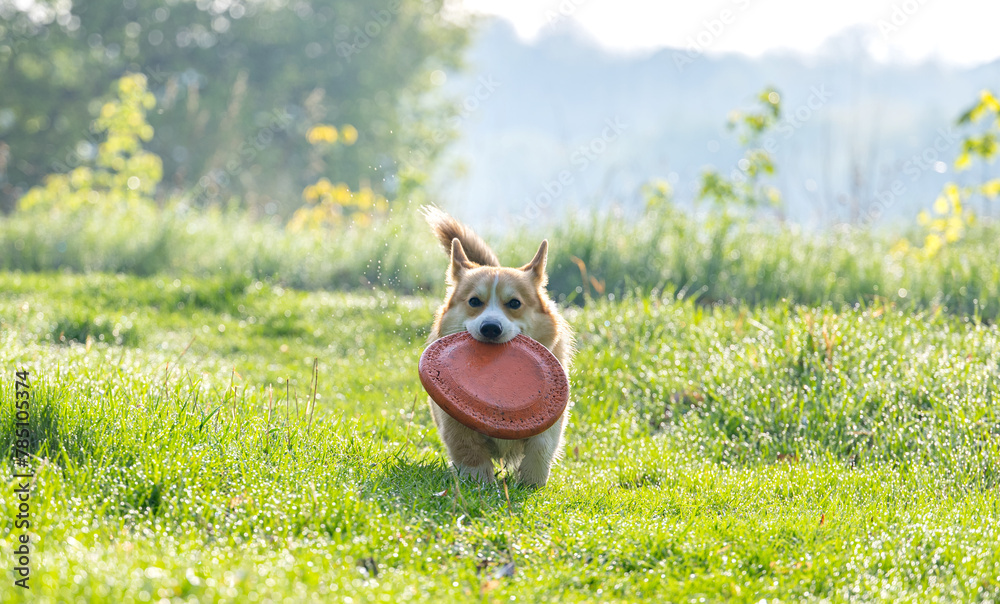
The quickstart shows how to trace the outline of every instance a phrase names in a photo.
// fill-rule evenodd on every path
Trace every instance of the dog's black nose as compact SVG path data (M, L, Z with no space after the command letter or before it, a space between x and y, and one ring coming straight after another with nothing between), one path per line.
M502 334L502 327L499 322L491 321L486 321L480 325L480 332L482 336L488 339L496 339Z

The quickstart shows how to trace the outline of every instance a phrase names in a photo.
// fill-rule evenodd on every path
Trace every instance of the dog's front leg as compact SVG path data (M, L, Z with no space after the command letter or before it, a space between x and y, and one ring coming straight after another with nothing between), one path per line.
M488 437L472 430L461 424L441 409L432 401L432 410L443 442L460 476L469 476L483 483L491 483L495 482L494 470Z
M552 426L544 432L525 440L524 455L518 468L520 482L525 485L541 487L545 485L550 473L551 466L558 457L561 449L565 417L564 415Z

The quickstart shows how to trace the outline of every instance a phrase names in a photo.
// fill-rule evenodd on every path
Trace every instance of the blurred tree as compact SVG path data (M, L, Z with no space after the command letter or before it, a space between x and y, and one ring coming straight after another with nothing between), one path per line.
M68 0L0 0L0 208L10 210L18 196L52 172L68 172L97 154L96 134L80 139L99 112L112 82L127 72L144 72L157 99L157 111L148 117L157 135L146 147L163 158L164 177L159 195L188 190L194 203L205 204L240 196L251 209L286 215L299 204L302 187L323 175L354 187L369 186L379 192L391 191L398 165L421 169L432 160L441 144L428 145L428 125L448 114L448 108L432 95L431 71L456 67L468 36L465 28L440 16L444 0L123 0L73 4ZM305 135L313 126L322 123L349 123L357 128L357 143L319 156ZM407 151L416 147L431 150L415 160Z

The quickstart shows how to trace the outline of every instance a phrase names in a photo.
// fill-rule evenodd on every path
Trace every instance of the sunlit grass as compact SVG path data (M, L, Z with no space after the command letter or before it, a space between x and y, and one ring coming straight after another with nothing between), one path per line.
M570 601L809 600L990 601L1000 597L999 502L1000 426L995 400L1000 372L1000 334L996 327L932 310L912 312L882 301L859 307L777 305L705 309L689 300L634 295L566 311L581 341L572 377L575 404L564 459L546 488L532 492L506 480L492 489L456 480L448 469L415 372L436 300L392 293L303 293L254 279L0 274L3 449L10 447L14 368L28 368L35 384L34 430L39 439L32 513L38 538L31 594L49 601L344 601L553 600ZM0 513L12 518L12 485L0 490ZM9 553L15 533L6 523L0 547Z
M882 299L905 307L994 320L1000 313L1000 265L996 262L1000 225L987 219L966 227L962 240L948 244L932 257L899 252L899 235L844 227L821 232L805 232L795 225L726 219L716 215L698 218L665 201L638 216L618 216L613 212L570 216L538 229L519 230L492 240L505 264L519 266L530 259L543 236L552 241L548 266L551 291L559 301L579 304L589 297L621 296L636 287L691 298L705 304L767 305L785 301L809 305L870 303ZM445 258L413 204L395 204L385 218L328 229L297 231L237 212L183 210L179 205L150 216L135 211L113 215L13 215L0 222L0 270L59 271L119 273L146 276L169 274L172 278L224 278L237 282L258 281L305 290L369 291L373 287L402 294L441 293Z

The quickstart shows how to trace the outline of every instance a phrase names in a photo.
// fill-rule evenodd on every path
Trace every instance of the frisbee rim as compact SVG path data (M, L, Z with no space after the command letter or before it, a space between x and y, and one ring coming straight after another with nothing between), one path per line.
M494 438L509 440L521 440L543 433L557 423L564 414L569 402L569 383L565 369L555 356L544 345L521 333L503 345L477 341L467 330L445 335L430 343L422 353L418 366L418 371L422 384L434 402L451 417L467 428ZM444 375L447 364L439 361L447 350L456 346L511 346L517 347L520 353L536 360L541 369L542 381L539 385L543 392L534 402L530 408L540 407L546 417L541 423L529 428L490 424L479 421L480 416L464 411L462 404L455 404L447 394L460 390L473 399L466 403L497 406L497 401L487 401L477 393L467 391L450 371ZM451 384L451 388L443 388L441 382ZM559 399L552 399L553 393Z

